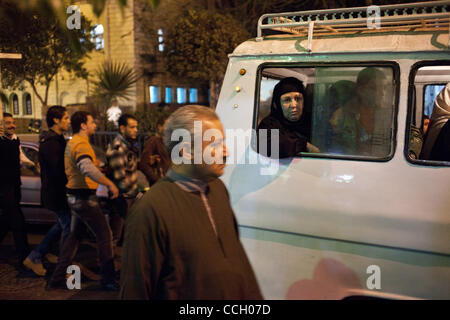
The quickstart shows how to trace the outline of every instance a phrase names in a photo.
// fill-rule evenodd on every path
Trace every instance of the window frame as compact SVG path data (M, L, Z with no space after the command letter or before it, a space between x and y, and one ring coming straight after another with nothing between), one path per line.
M410 128L412 117L414 110L412 103L414 99L413 95L414 95L415 90L414 82L418 71L421 67L434 66L450 66L450 60L435 60L431 61L424 60L414 63L411 67L409 73L408 86L407 109L407 114L405 126L405 134L404 147L403 154L407 162L408 162L414 165L419 165L424 167L428 166L433 167L450 167L450 162L446 161L425 160L421 159L411 159L408 152L409 147L410 135ZM425 84L423 89L425 91ZM423 111L422 116L423 118Z
M265 68L283 68L287 69L292 68L308 68L331 67L390 67L393 71L394 90L393 95L394 100L393 103L393 124L391 142L391 150L387 156L383 158L378 158L370 156L346 155L323 153L314 154L306 152L302 152L298 155L293 156L292 158L308 158L329 159L374 162L387 162L393 159L396 152L397 142L398 119L400 88L400 65L395 61L363 61L359 62L274 62L263 63L258 66L257 71L255 90L255 94L252 129L256 133L258 119L260 96L261 81L263 76L262 73ZM252 147L256 152L255 144L257 141L256 137L252 137Z
M188 93L187 101L189 101L189 103L198 103L198 88L194 87L189 87L187 91ZM191 101L191 90L195 90L195 94L196 98L195 101Z
M188 95L187 88L185 87L176 87L176 103L181 105L189 103L188 102ZM184 98L183 102L179 102L179 97L180 97L179 93L179 89L182 89L184 93Z
M165 47L164 38L164 32L163 28L158 28L157 32L158 42L158 50L160 53L164 52Z
M167 104L172 104L173 102L173 88L170 86L165 86L164 89L164 103ZM170 91L170 95L167 94L168 92L167 93L168 89ZM167 101L167 98L170 97L170 101Z
M11 106L12 114L18 116L16 115L20 115L20 110L19 99L17 94L13 93L13 94L11 98ZM14 103L16 97L17 105L17 113Z
M149 90L149 100L148 100L150 104L162 103L161 102L161 86L157 85L154 85L152 84L148 86ZM154 102L152 102L152 87L155 87L157 92L156 93L156 101Z
M33 115L32 102L31 96L28 92L25 96L25 105L24 107L25 115ZM28 102L29 100L30 105L28 110Z
M29 160L34 163L35 167L39 169L39 171L37 171L24 167L21 166L20 173L21 177L29 177L40 178L39 155L39 151L38 148L33 145L27 144L23 144L21 143L20 147L22 151L27 158ZM32 151L36 153L36 160L29 157L29 151Z
M90 40L94 45L94 49L95 51L99 51L104 50L104 37L105 29L103 25L104 24L99 23L97 24L95 24L92 28L90 36ZM95 29L99 26L101 26L103 29L103 33L96 33Z
M1 97L0 100L1 98L2 108L2 112L6 113L10 111L9 109L10 105L9 107L9 102L7 98L5 97Z

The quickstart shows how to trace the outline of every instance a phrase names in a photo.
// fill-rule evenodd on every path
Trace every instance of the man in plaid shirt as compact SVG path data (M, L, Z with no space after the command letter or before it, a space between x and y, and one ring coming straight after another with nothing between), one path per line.
M136 147L136 141L138 129L138 122L136 118L129 114L123 114L118 121L120 131L114 139L108 146L106 154L107 162L107 176L115 183L119 190L120 194L118 198L109 201L108 206L110 217L110 224L113 235L113 243L115 247L121 236L123 228L123 222L129 207L131 206L139 192L137 174L139 160L138 155L138 150Z

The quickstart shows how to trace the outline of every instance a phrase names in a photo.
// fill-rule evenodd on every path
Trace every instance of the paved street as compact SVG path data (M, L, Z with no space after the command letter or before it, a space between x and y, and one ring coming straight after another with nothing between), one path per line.
M86 278L82 268L81 290L54 290L46 291L45 286L48 278L55 266L47 262L43 265L50 271L46 277L37 277L31 271L21 270L17 269L17 263L14 254L14 250L12 234L10 233L0 245L0 300L14 300L18 299L23 300L113 300L117 299L117 293L101 291L99 282L91 280ZM80 263L85 267L94 272L98 272L99 269L96 263L96 252L95 243L88 241L84 241L80 246L77 256L75 257L75 261ZM47 228L40 226L30 227L30 231L28 237L30 244L33 248L42 240ZM91 277L99 275L92 273Z

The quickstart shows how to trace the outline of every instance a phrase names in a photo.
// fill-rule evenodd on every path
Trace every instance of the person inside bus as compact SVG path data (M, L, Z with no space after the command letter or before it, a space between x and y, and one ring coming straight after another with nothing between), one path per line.
M449 146L444 144L446 133L449 129L445 129L444 127L448 128L448 121L450 118L450 83L448 83L444 89L439 93L435 101L431 115L430 122L421 154L420 159L427 160L443 160L441 153L445 154L445 148L449 148ZM444 130L442 134L440 132Z
M427 133L430 122L430 118L426 115L424 115L423 120L423 130L422 128L423 135L427 135L425 134Z
M340 80L333 84L328 91L328 97L331 103L330 107L330 111L332 115L329 121L332 133L331 144L329 151L340 153L349 154L355 153L355 140L357 124L357 120L352 113L343 108L350 100L354 98L356 90L356 85L354 82L347 80Z
M381 108L385 100L385 79L386 77L382 71L373 67L368 67L359 72L357 78L355 91L353 97L342 106L335 111L330 119L330 123L338 140L343 142L346 152L355 154L372 155L372 144L375 128L375 116L377 109Z
M321 151L318 148L310 143L311 133L311 122L305 114L304 109L305 89L302 81L292 77L288 77L283 79L275 86L272 99L271 108L271 113L260 122L257 132L258 144L258 152L269 157L276 158L276 155L272 153L274 146L272 146L272 134L271 130L277 129L279 134L279 158L293 157L301 152L308 152L317 153ZM263 134L261 129L267 129L267 135Z

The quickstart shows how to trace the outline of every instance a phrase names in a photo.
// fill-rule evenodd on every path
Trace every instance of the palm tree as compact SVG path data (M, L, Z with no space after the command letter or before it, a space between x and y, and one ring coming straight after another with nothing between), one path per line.
M132 69L124 63L118 63L107 61L96 71L97 80L93 82L94 86L92 94L96 101L97 109L95 112L102 121L103 126L102 130L106 128L107 121L106 112L111 105L112 101L118 99L129 99L132 95L132 89L138 78Z

